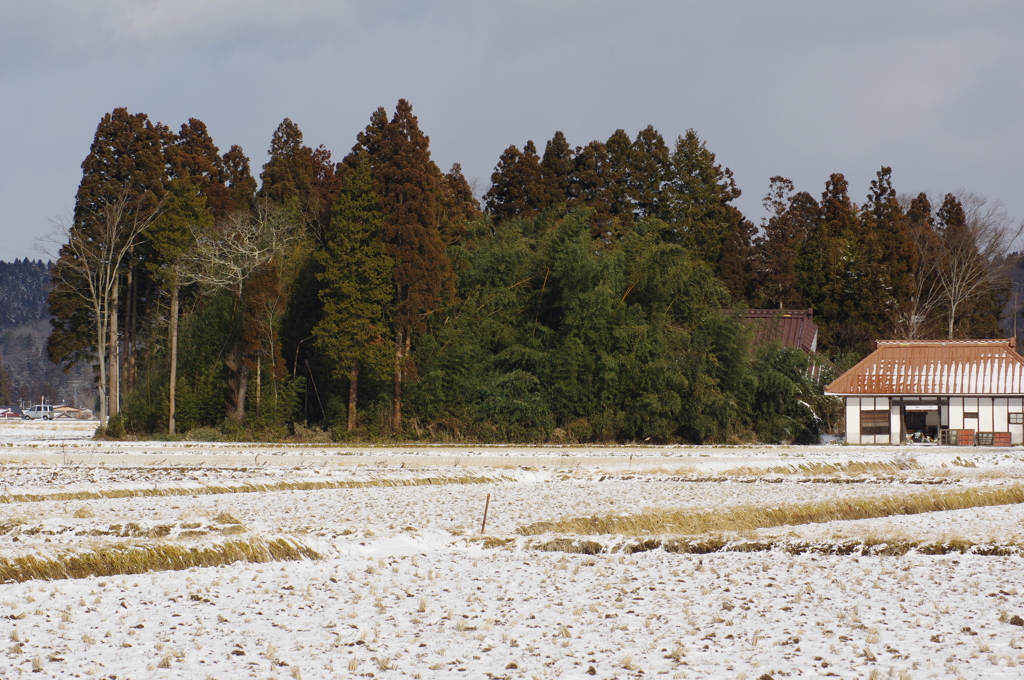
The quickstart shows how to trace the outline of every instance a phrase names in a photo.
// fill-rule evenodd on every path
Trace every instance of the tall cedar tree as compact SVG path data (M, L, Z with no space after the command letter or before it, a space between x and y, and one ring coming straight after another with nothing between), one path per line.
M99 262L100 268L109 272L102 290L89 291L89 282L81 276L80 250L70 243L63 246L53 273L54 286L49 297L52 331L47 345L51 360L68 364L93 357L97 358L101 396L101 420L105 423L106 416L116 414L119 406L120 360L119 306L122 294L122 279L128 274L130 283L139 264L131 254L135 244L122 242L123 238L138 238L134 229L120 229L109 223L115 213L119 222L137 227L151 220L157 211L168 180L163 146L172 135L164 125L152 123L145 113L131 114L124 108L119 108L101 118L88 154L82 164L83 176L78 189L69 237L83 244L92 244L108 253L125 251L116 261ZM125 346L130 353L135 344L126 342ZM128 304L126 310L129 314L135 305Z
M249 159L240 145L233 145L222 157L226 178L226 183L229 189L231 200L228 212L253 210L257 187L257 183L251 172Z
M739 210L732 206L726 206L726 228L721 255L714 269L716 275L729 292L733 303L746 304L753 296L753 242L756 231L755 226L743 216Z
M262 184L258 195L298 215L306 231L318 245L322 246L330 225L331 207L341 186L341 178L331 159L331 153L322 145L314 149L303 144L303 133L291 119L285 118L274 132L268 152L269 157L261 172ZM292 371L316 358L305 351L300 354L291 350L308 349L300 344L312 335L311 330L316 321L316 312L295 318L314 299L311 291L295 289L294 294L305 295L305 299L286 302L290 321L295 322L289 329L272 329L252 314L245 314L246 324L257 324L252 328L246 327L245 336L250 339L262 335L266 338L265 346L253 355L261 365L262 357L272 357L271 347L280 348L282 340L289 344L289 356L295 363ZM287 299L277 267L272 274L268 268L258 273L258 297L263 301L264 311L276 315L276 306L269 301ZM308 254L301 269L304 283L316 286L313 277L318 268L313 255ZM273 281L279 284L276 292L267 288ZM261 373L257 372L257 379L261 381ZM276 366L276 359L270 365Z
M219 155L219 151L209 134L206 125L196 118L190 118L187 123L183 124L179 132L167 149L167 157L171 179L187 179L196 186L200 194L205 197L208 209L215 219L222 219L235 208L231 190L227 185L228 172L225 166L225 159Z
M845 305L847 297L849 245L845 238L852 232L857 219L856 212L847 192L848 185L843 174L835 173L830 176L820 203L813 205L799 194L793 200L800 200L798 219L808 223L807 235L798 252L795 265L802 292L813 309L819 326L823 345L835 349L862 349L861 345L871 339L862 337L857 326L849 322Z
M401 99L391 120L374 140L372 130L367 130L367 139L379 146L372 163L375 191L380 198L385 218L383 230L388 256L394 259L395 341L395 358L392 424L396 432L402 429L402 391L405 378L415 373L410 353L412 337L426 331L426 319L454 297L454 278L438 223L437 184L438 172L430 157L428 137L421 132L407 100Z
M595 139L584 147L576 149L574 169L569 186L570 204L574 207L587 207L591 212L591 234L596 241L607 244L618 240L622 234L621 222L613 218L613 210L618 198L616 190L615 169L612 165L607 145Z
M573 152L563 132L557 130L550 141L546 143L544 152L540 165L542 182L544 186L545 193L542 203L545 207L565 202L568 197L569 183L573 168Z
M312 331L318 348L327 357L336 379L348 381L347 429L351 431L357 426L357 404L359 377L363 366L380 367L385 365L391 338L390 328L394 297L393 274L396 262L387 254L383 237L384 217L378 196L374 191L369 157L348 172L344 185L332 209L333 219L322 249L316 254L322 270L316 275L322 285L319 296L323 304L323 315Z
M609 138L605 144L607 152L610 172L606 175L606 182L608 189L608 204L609 214L613 216L619 226L618 230L621 234L630 229L634 218L634 203L629 194L630 160L630 154L632 143L627 133L621 129L617 129Z
M870 191L861 212L860 219L862 236L860 241L873 243L874 249L869 255L874 259L873 275L874 289L870 295L861 296L857 301L862 307L866 304L878 305L871 313L872 322L867 329L874 338L887 338L899 333L901 315L899 311L907 308L913 289L913 273L917 266L917 248L910 236L907 218L898 201L891 179L891 167L881 167L870 186Z
M316 149L303 145L303 134L297 125L286 117L275 131L268 152L269 158L260 175L262 182L259 195L283 206L290 205L300 213L308 231L321 243L330 222L330 209L340 188L340 180L331 161L331 153L322 145Z
M668 196L672 203L664 212L664 217L671 222L674 229L673 240L693 249L699 257L714 267L719 262L731 219L727 204L739 197L741 193L734 180L731 170L715 163L716 158L692 129L677 139L671 160L668 183Z
M790 208L794 186L790 179L775 175L770 181L769 191L762 201L764 208L770 215L762 224L762 234L755 240L754 265L757 269L756 282L756 303L764 307L784 309L799 309L805 306L794 269L794 261L797 249L803 240L803 234Z
M498 221L518 216L527 217L535 217L543 208L548 195L535 145L532 141L527 141L522 152L514 145L507 148L502 154L491 178L492 185L484 197L487 211Z
M438 178L438 228L446 245L452 245L462 240L468 222L479 217L481 213L479 203L473 194L472 189L463 174L460 163L454 163L449 172Z
M922 192L911 200L906 212L907 234L915 249L914 265L910 272L911 283L903 304L897 311L899 325L897 331L899 336L906 339L936 338L937 327L933 322L932 313L940 303L939 287L937 277L937 266L939 243L935 229L932 206L926 193Z
M627 179L628 194L634 204L637 218L654 217L661 219L669 219L664 191L671 163L669 150L662 135L651 125L638 133L628 152L627 165L628 170Z

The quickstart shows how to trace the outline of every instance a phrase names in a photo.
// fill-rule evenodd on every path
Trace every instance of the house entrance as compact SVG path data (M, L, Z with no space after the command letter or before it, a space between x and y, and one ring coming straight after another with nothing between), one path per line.
M924 443L937 441L939 428L938 415L938 407L911 407L904 409L904 427L905 437L907 441Z

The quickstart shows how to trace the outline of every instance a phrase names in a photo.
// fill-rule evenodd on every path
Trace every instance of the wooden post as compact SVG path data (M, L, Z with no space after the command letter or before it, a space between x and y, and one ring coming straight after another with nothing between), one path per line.
M491 495L488 493L486 497L485 507L481 529L481 534L485 533L485 530L488 512L489 507L489 503Z

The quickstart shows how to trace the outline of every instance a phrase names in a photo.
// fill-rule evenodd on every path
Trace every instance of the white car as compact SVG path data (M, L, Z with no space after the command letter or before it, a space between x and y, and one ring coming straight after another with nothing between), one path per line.
M52 420L54 416L53 411L53 406L49 404L43 405L36 405L24 410L23 413L23 417L25 420L34 419Z

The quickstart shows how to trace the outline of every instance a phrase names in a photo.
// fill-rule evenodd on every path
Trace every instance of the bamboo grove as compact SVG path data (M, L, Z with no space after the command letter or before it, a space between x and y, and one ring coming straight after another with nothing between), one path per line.
M898 196L888 167L880 169L863 204L851 200L844 175L832 174L819 200L782 177L772 178L764 204L769 214L758 229L733 204L741 190L692 129L668 144L654 127L574 147L557 131L540 154L532 141L501 154L481 204L456 163L446 174L435 165L410 103L400 100L392 115L379 108L340 163L326 147L311 148L289 118L276 129L258 183L240 146L221 154L201 120L191 119L177 131L121 108L103 116L86 160L73 214L61 226L62 251L52 273L50 357L68 367L82 361L94 366L105 433L196 435L274 439L313 427L337 438L497 441L803 442L836 425L839 405L822 395L822 385L869 350L875 338L997 336L1007 289L1000 272L1014 230L996 204L970 194ZM754 347L730 309L813 308L825 361L779 346Z

